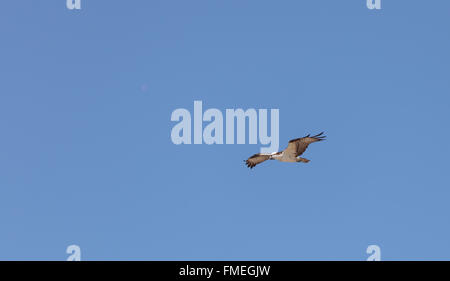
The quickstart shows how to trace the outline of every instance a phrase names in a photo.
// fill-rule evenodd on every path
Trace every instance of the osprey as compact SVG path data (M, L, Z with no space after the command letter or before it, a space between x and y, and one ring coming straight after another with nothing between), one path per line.
M288 147L284 150L280 152L276 152L268 154L259 153L252 156L244 161L249 168L253 168L258 164L263 162L267 160L278 160L282 162L300 162L307 163L311 160L299 157L307 148L309 144L320 141L324 140L323 132L320 133L314 136L308 135L304 137L295 139L289 141Z

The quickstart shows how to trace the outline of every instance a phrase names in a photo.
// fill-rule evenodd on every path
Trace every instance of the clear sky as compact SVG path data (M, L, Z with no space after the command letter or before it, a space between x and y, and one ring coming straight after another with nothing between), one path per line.
M449 172L450 68L450 1L382 0L382 10L368 10L364 0L244 0L164 0L126 1L82 0L82 10L68 10L64 1L6 0L1 3L0 14L0 260L65 260L67 245L80 245L82 260L365 260L370 244L380 245L382 260L425 259L450 259L450 176ZM174 145L171 140L171 112L179 107L193 111L194 100L203 100L203 108L278 108L280 112L280 150L293 138L325 130L328 140L311 145L304 155L310 164L266 162L250 171L241 160L259 151L261 145Z

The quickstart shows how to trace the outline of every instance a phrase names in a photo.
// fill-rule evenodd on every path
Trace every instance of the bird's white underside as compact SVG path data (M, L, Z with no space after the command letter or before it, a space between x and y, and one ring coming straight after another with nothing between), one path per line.
M271 158L275 160L277 160L281 162L298 162L298 158L292 153L285 153L285 151L284 151L280 154L276 154L272 153Z

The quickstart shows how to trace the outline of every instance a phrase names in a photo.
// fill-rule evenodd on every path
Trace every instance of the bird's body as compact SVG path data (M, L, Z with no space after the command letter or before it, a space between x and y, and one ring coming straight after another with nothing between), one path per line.
M273 153L269 159L272 160L277 160L281 162L296 162L299 160L295 157L292 157L295 155L284 153L284 151L281 152Z
M302 138L294 139L289 142L288 147L284 150L280 152L276 152L268 154L259 153L252 156L246 160L244 160L248 168L253 168L258 164L263 162L267 160L277 160L281 162L300 162L307 163L311 160L299 157L307 148L311 143L321 141L325 139L323 132L319 134L314 136L308 135Z

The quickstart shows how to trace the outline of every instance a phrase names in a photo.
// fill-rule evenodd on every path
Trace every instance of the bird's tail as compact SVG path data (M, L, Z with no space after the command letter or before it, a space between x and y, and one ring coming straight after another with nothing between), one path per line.
M310 160L307 160L309 159L299 157L297 161L298 162L308 163Z

